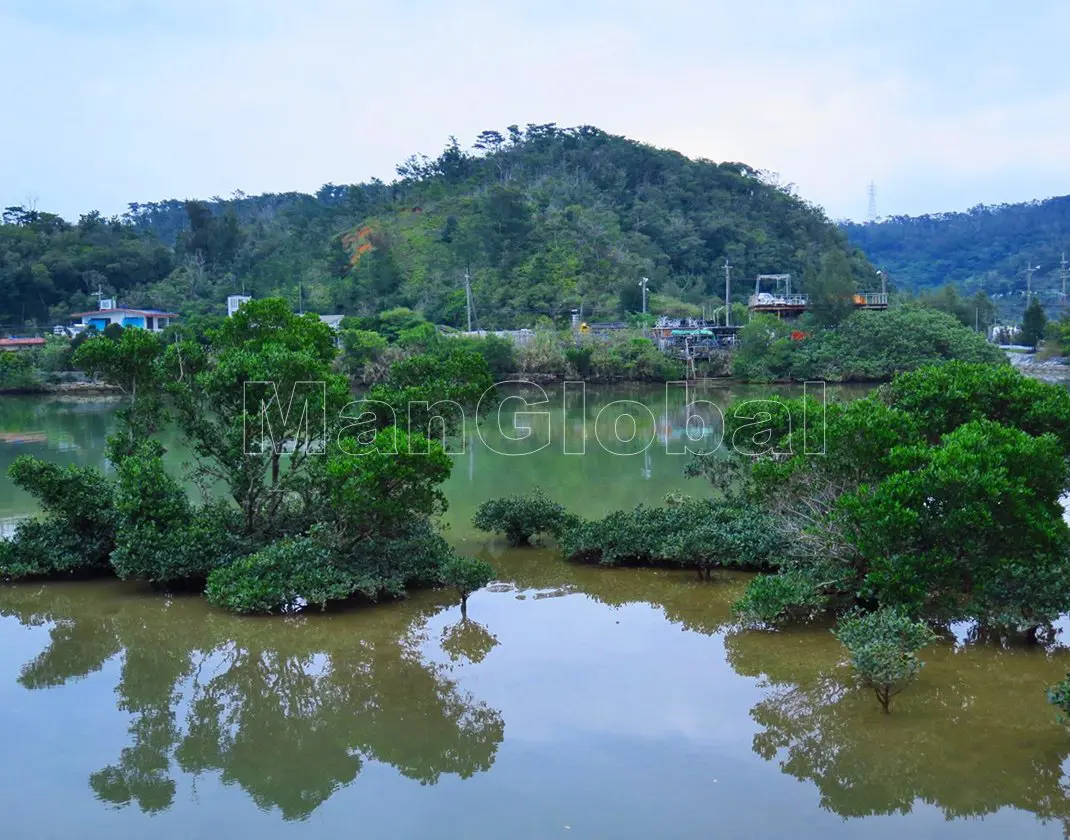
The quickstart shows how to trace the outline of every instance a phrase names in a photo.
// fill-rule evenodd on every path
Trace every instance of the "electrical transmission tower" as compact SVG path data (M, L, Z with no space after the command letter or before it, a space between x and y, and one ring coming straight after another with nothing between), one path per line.
M868 187L868 210L867 214L869 222L877 222L877 188L875 182L871 181Z

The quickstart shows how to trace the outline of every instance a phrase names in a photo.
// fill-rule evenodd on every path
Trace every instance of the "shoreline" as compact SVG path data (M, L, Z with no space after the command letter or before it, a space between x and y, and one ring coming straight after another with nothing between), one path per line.
M43 383L31 387L0 389L0 397L22 396L122 396L123 392L120 388L104 383L82 382L71 382L69 383Z

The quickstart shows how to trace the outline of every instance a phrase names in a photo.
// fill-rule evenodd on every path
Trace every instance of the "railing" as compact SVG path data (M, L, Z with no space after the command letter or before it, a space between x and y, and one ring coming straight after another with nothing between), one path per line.
M807 308L809 304L809 296L805 294L760 293L750 296L749 308ZM856 306L871 307L888 306L888 293L864 293L853 294L853 301Z
M806 307L808 304L808 295L802 294L788 294L758 293L750 297L749 305L751 308L762 307Z

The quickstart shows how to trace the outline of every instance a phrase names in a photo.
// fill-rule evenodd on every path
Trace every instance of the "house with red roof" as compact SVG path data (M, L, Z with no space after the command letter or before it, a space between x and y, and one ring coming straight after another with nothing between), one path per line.
M44 346L46 343L46 339L39 337L16 337L12 338L0 338L0 351L12 352Z

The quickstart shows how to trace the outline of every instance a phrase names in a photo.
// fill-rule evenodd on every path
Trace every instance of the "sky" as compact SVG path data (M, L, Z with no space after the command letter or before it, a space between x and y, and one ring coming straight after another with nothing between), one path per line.
M586 124L695 157L743 162L775 173L834 218L866 218L869 182L876 182L878 215L921 214L1070 194L1070 68L1065 59L1070 7L1066 0L898 0L894 4L872 0L542 0L449 0L0 0L0 50L6 68L0 88L0 205L27 204L74 219L91 210L121 214L130 202L318 189L322 184L394 178L394 166L414 152L436 156L451 134L467 147L483 129L530 123Z

